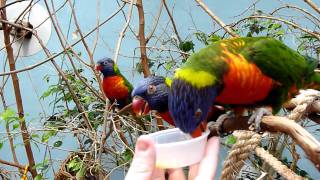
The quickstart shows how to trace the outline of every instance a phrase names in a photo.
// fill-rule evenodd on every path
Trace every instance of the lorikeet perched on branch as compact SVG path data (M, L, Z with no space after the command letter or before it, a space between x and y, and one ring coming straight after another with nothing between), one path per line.
M117 66L112 59L108 58L104 58L97 61L96 70L99 70L103 75L103 79L102 84L103 90L106 96L112 103L115 101L117 102L120 109L127 105L131 102L131 92L133 88L131 84L129 82L120 72Z
M169 110L177 127L186 133L192 133L206 118L211 107L214 103L236 107L244 107L259 108L265 106L270 106L274 113L278 112L285 101L289 98L297 93L300 88L318 88L320 83L320 75L314 72L318 62L305 58L276 39L267 37L244 37L242 38L235 38L219 41L209 45L198 52L190 56L185 64L179 69L175 73L171 86L169 96ZM263 111L255 111L251 117L250 123L254 122L259 122L264 114Z
M159 115L167 122L171 125L176 126L168 110L168 97L171 80L160 76L151 76L146 78L139 82L132 92L133 101L132 104L132 108L135 113L139 115L145 115L151 110L156 110ZM215 121L219 116L225 112L225 111L215 106L213 106L208 117L208 121ZM192 135L194 137L201 135L202 131L198 130L200 131L193 132Z

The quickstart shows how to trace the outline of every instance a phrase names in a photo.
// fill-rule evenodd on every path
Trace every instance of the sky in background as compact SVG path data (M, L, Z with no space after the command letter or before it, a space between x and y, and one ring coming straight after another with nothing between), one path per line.
M28 72L19 73L19 77L25 111L27 115L28 123L33 124L32 128L40 127L39 117L51 115L52 107L48 104L54 99L50 98L42 100L38 100L42 93L47 90L48 86L57 82L57 72L49 62ZM167 2L170 9L174 8L173 15L178 30L182 39L188 39L193 32L197 29L207 33L217 30L218 26L193 0L171 0ZM97 25L97 13L101 22L114 12L118 7L117 1L105 0L100 2L100 6L98 9L95 1L83 0L75 0L75 8L78 20L84 35ZM110 57L114 57L114 50L119 37L119 33L122 29L125 23L124 14L120 13L108 22L99 28L99 39L96 50L94 54L94 59L97 60L106 56ZM120 69L130 82L134 84L143 77L136 72L133 66L140 59L132 57L140 55L139 50L134 49L140 45L128 28L121 47L118 62ZM233 22L242 17L234 17L240 14L254 2L250 0L208 0L204 1L211 10L227 24ZM68 38L70 43L77 41L70 34L76 30L75 25L70 22L70 8L68 4L57 13L57 17L62 28L65 34L69 31ZM256 9L260 9L265 12L269 12L273 9L284 3L290 3L313 12L302 0L290 0L285 1L271 0L260 0L256 5ZM157 13L160 1L156 0L144 0L144 6L146 22L146 35L151 30L155 17ZM17 59L17 69L42 61L46 58L44 52L40 52L35 55ZM51 53L59 53L62 49L53 28L52 33L47 46ZM8 105L15 107L15 102L11 80L10 79L4 91ZM313 177L320 177L315 169L308 160L302 159L300 163L304 169L308 171ZM161 33L168 23L168 17L164 9L163 9L159 25L155 34ZM138 18L136 8L134 8L131 23L132 28L136 33L138 29ZM35 154L38 162L43 158L44 148L39 146L39 148L34 147ZM77 147L72 137L67 137L69 143L64 145L60 148L74 149ZM84 46L80 43L74 47L77 52L81 52L84 59L87 59ZM90 48L92 48L97 34L95 32L86 39ZM51 153L58 159L64 159L66 154L55 150ZM290 39L285 42L291 47L296 48L296 43ZM5 147L0 153L0 158L7 157L7 150ZM54 0L55 8L57 8L65 1L61 0ZM0 63L2 68L5 57L4 51L0 51L0 56L3 60ZM172 28L168 28L169 30L165 36L166 37L174 36ZM43 80L45 75L50 75L51 79L49 84ZM303 21L297 22L303 26L309 25L308 22ZM62 55L54 60L60 64L62 61ZM320 0L313 0L319 7L320 5ZM283 15L292 15L283 10ZM17 148L24 154L22 146ZM157 40L153 40L150 43L151 47ZM125 15L128 13L127 6L124 10ZM201 44L196 44L196 49L200 48ZM23 156L19 156L20 160L24 162ZM44 6L44 2L40 0L40 4ZM247 15L251 13L250 11L243 15ZM6 159L11 161L11 156ZM0 109L2 112L3 108L1 105ZM48 1L50 5L52 1ZM300 16L298 13L294 15ZM6 71L9 71L7 66Z

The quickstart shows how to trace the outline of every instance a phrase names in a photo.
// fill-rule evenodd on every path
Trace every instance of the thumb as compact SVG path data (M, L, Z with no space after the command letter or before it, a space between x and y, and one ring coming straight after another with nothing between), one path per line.
M134 180L132 179L147 180L152 179L152 176L155 168L156 156L155 150L154 143L152 139L146 136L143 136L139 137L136 143L135 153L131 165L127 174L125 180Z

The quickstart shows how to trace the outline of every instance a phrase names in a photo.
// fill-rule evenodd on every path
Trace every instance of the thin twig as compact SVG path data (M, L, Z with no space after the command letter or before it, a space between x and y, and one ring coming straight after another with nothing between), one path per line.
M179 41L178 44L182 42L182 40L177 30L177 28L175 24L175 22L171 13L166 3L166 0L162 0L164 6L171 22L175 33Z
M234 26L239 23L248 19L256 19L254 18L268 19L282 22L293 27L313 36L319 40L320 40L320 35L307 29L300 26L295 23L279 18L274 17L270 16L266 16L260 15L261 16L256 15L254 16L250 16L242 19L233 24L232 26Z
M239 37L231 28L231 27L227 25L217 16L204 4L202 0L195 0L204 11L216 22L228 33L232 36L235 37Z
M312 0L304 0L304 2L305 2L316 11L320 14L320 8L318 7L317 6Z
M149 41L152 37L156 29L158 24L159 24L159 21L163 7L163 1L161 1L160 4L160 6L157 14L155 18L155 22L153 23L153 27L150 29L152 29L146 37L146 43L147 45Z
M130 3L129 9L128 12L127 20L122 30L119 35L118 41L117 43L115 52L114 57L113 59L116 64L117 64L117 62L119 54L122 41L124 37L126 31L130 23L131 18L132 14L133 6L133 0L131 0Z

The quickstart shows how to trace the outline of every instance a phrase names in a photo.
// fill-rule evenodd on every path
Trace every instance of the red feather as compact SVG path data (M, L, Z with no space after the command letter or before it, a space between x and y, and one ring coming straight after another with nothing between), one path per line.
M130 96L129 90L125 83L124 79L120 76L112 76L110 77L106 77L104 78L102 83L104 92L108 99L109 99L113 101L116 99L118 100L126 98Z
M167 112L159 113L159 114L161 117L163 119L168 123L171 125L175 126L175 124L172 118L171 117L170 113L168 112L170 111L165 111Z

